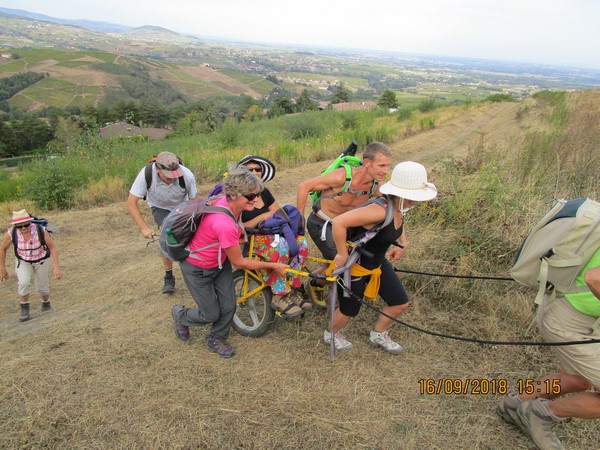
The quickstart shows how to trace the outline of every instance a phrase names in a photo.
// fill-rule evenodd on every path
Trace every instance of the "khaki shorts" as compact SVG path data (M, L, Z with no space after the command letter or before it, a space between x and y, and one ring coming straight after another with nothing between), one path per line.
M538 310L538 325L542 334L547 342L576 341L592 339L600 339L600 318L593 317L582 313L573 308L571 304L563 297L559 297L552 301L546 296ZM552 347L564 369L567 373L580 375L592 384L596 389L600 389L600 342L582 345L573 345Z

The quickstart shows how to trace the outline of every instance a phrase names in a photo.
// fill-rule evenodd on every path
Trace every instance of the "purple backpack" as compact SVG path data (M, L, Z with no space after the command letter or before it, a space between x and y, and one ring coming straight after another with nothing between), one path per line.
M305 234L304 222L304 218L300 212L295 206L289 205L283 205L271 218L261 221L257 226L260 234L271 235L279 234L285 237L289 245L291 258L298 255L298 247L296 237Z

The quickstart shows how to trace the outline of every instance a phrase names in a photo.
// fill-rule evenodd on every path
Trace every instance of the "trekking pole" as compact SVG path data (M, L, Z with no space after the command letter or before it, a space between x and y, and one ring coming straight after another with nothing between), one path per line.
M159 240L159 237L157 236L155 236L149 240L146 244L146 248L151 244Z

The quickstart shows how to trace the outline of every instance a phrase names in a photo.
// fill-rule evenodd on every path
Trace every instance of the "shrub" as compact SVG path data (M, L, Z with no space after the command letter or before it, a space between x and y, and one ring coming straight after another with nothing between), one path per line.
M435 99L430 97L425 99L422 99L418 106L419 111L423 112L423 113L432 111L432 110L436 109L437 105Z
M11 179L10 174L4 169L0 171L0 202L8 201L19 197L22 193L23 186L21 181L16 181Z
M239 144L241 136L241 128L234 119L228 119L218 130L216 134L216 138L218 142L219 142L223 149L230 149L235 147Z
M313 137L319 137L324 133L325 127L322 121L317 114L305 113L287 117L286 118L285 127L286 135L293 140L298 140Z
M360 125L360 114L356 111L346 111L340 114L342 121L342 129L357 129Z
M413 109L411 108L406 107L399 109L397 113L396 112L396 117L398 121L408 120L408 119L412 118L413 113Z
M37 207L44 209L67 209L74 206L74 198L76 191L86 183L87 179L83 171L77 169L61 160L61 158L47 161L38 161L31 166L24 181L25 191L27 198L34 202Z

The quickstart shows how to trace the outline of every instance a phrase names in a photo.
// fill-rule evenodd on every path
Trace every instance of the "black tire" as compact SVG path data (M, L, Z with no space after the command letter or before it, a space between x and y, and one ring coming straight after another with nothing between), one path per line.
M274 322L275 312L271 307L272 292L269 287L265 287L243 302L238 302L232 325L236 332L243 336L254 337L259 337L268 332ZM243 296L245 271L240 268L233 273L235 293L237 300ZM260 286L260 282L250 275L248 277L248 293Z

